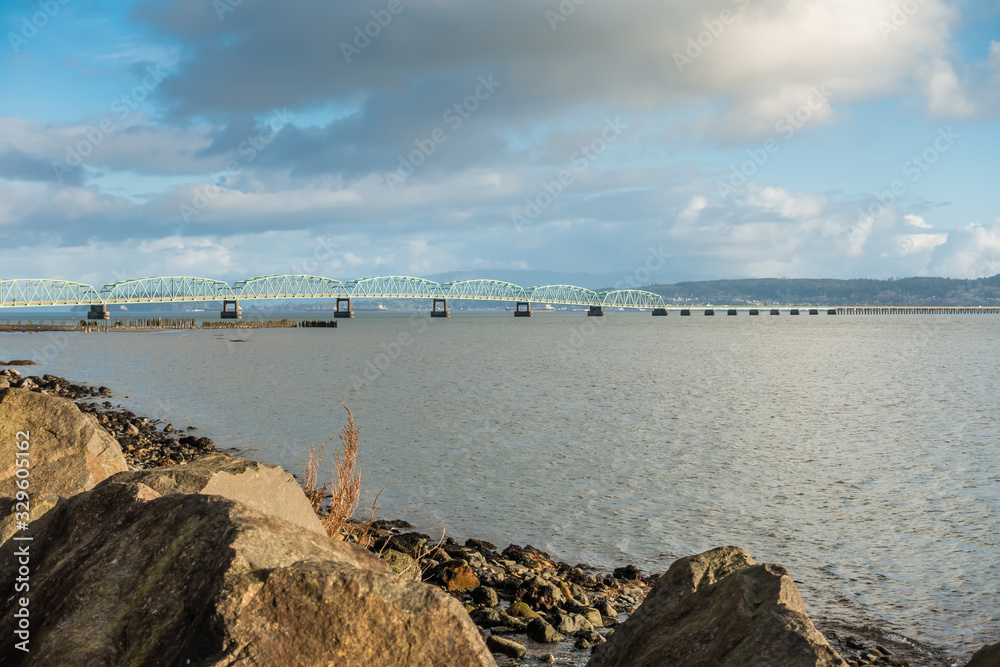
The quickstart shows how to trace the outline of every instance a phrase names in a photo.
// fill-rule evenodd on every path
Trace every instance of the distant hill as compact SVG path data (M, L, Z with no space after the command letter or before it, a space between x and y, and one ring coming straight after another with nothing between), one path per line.
M621 272L596 274L580 272L561 272L541 270L524 270L487 269L483 270L455 271L426 276L427 279L442 283L453 281L477 279L490 279L508 282L524 287L530 287L539 285L562 284L571 285L596 290L606 286L621 283L628 274ZM667 275L666 279L675 279L675 277Z
M648 286L641 288L662 295L668 303L682 304L749 305L820 305L949 306L1000 305L1000 274L991 277L970 280L929 277L900 278L884 280L866 279L837 280L833 279L748 279L681 282L676 284Z

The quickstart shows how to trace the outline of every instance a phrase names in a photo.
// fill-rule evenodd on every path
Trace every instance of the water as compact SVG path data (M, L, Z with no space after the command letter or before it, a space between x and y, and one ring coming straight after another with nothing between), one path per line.
M1000 423L999 319L988 316L653 317L615 312L602 319L573 314L542 314L529 320L504 316L456 316L448 319L362 314L337 329L2 335L0 358L41 358L47 367L24 369L112 387L129 409L182 426L197 425L221 447L239 447L245 454L302 473L311 444L336 444L347 402L362 427L366 501L382 488L379 515L409 520L425 531L535 545L567 561L606 567L633 562L645 571L662 572L675 558L729 543L745 547L760 562L780 562L792 572L813 616L868 622L966 654L982 643L998 641L1000 577Z

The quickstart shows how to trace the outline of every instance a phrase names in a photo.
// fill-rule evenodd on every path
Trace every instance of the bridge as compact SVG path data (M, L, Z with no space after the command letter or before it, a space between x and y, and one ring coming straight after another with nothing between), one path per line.
M232 284L212 279L181 276L142 278L111 283L99 289L83 283L48 279L0 279L0 309L20 307L88 306L90 319L109 319L107 306L154 303L222 301L222 318L241 317L240 300L264 300L325 299L336 300L335 317L353 317L352 299L432 299L431 317L449 317L449 300L506 302L516 304L514 316L532 316L532 304L587 307L589 315L604 316L605 309L650 310L654 316L667 316L671 311L685 317L697 314L712 316L803 314L1000 314L1000 306L839 306L835 307L751 306L667 306L660 294L635 289L596 291L572 285L546 285L527 287L497 280L479 279L441 283L409 276L386 276L359 278L345 282L327 277L304 275L271 275L241 280Z
M654 314L667 315L662 296L641 289L598 291L570 285L548 285L525 287L506 282L486 279L465 280L442 283L409 276L386 276L359 278L345 282L327 277L304 275L272 275L240 280L232 284L212 279L184 276L154 277L121 281L105 285L100 289L81 283L48 279L0 279L0 308L21 307L89 306L91 319L108 319L107 306L158 303L222 301L222 318L240 318L239 300L336 299L336 317L353 317L352 299L431 299L433 303L432 317L446 317L450 315L448 300L460 300L506 302L516 304L515 316L531 316L531 304L545 304L588 307L588 315L603 315L605 307L634 310L653 310Z

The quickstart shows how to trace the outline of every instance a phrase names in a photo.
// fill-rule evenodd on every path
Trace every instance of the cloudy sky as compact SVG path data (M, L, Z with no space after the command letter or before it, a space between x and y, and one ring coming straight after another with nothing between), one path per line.
M652 281L744 277L882 277L916 275L976 277L1000 273L1000 168L1000 6L993 0L380 0L367 1L266 0L4 0L0 14L5 33L0 74L0 277L58 277L97 284L150 275L192 275L229 280L267 274L307 273L345 279L371 275L433 275L458 270L499 278L518 270L628 274L659 252L670 255Z

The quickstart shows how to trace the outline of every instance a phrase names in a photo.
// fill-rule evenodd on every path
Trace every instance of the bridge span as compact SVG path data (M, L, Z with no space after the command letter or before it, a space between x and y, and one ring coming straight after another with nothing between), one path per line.
M100 289L81 283L48 279L0 279L0 308L13 307L89 306L91 319L108 319L107 306L156 303L222 301L222 318L240 318L239 300L336 299L336 317L353 317L352 299L432 299L433 305L432 316L447 317L450 313L448 300L499 301L516 304L515 316L532 315L532 304L572 305L588 307L588 315L603 315L605 307L635 310L653 310L655 314L667 315L662 296L641 289L611 290L599 292L571 285L548 285L525 287L506 282L486 279L466 280L443 283L407 276L385 276L361 278L345 282L327 277L303 275L273 275L240 280L232 284L212 279L184 276L154 277L121 281L105 285Z

